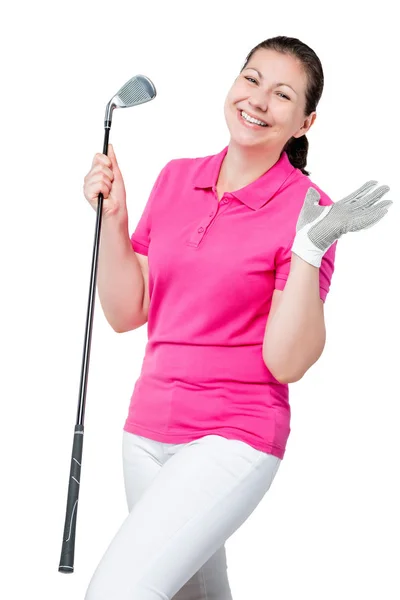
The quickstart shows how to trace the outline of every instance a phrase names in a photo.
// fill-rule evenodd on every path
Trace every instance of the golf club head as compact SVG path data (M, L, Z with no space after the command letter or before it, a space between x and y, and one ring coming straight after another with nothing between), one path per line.
M112 114L114 109L136 106L154 99L156 95L156 90L154 85L150 79L143 75L136 75L126 82L108 103L106 108L105 117L105 127L111 128Z

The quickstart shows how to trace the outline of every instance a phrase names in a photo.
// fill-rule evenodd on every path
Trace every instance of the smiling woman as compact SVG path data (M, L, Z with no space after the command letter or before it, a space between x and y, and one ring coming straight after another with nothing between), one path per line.
M372 206L389 188L380 188L367 196L375 182L370 182L336 204L309 179L306 168L308 143L305 135L316 120L316 108L323 89L323 69L315 52L296 38L278 37L260 43L251 51L227 95L223 109L230 135L229 144L216 154L203 157L173 159L162 168L130 240L126 222L107 220L99 259L100 297L121 332L135 329L148 320L148 338L140 376L135 383L124 428L123 447L124 475L129 515L107 550L93 578L85 600L156 600L160 598L231 598L224 543L256 508L272 484L285 451L291 429L288 384L301 378L322 353L325 341L324 304L331 285L337 240L344 233L372 225L386 213L385 205ZM109 177L112 196L122 194L122 178L113 153L109 167L94 172L96 186Z

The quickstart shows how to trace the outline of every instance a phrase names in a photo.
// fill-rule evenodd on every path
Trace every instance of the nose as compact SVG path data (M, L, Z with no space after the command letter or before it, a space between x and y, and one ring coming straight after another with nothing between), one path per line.
M261 90L254 90L252 94L248 99L249 104L253 107L258 109L264 112L267 110L268 106L268 99L264 92Z

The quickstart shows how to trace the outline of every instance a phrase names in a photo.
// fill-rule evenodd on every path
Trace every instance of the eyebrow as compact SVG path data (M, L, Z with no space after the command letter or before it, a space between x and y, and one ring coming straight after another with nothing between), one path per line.
M281 86L281 85L289 87L293 90L296 95L298 95L296 91L288 84L283 82L281 82L276 84L277 86ZM263 80L263 75L256 69L252 67L246 67L244 70L250 69L256 71L261 80L262 78Z

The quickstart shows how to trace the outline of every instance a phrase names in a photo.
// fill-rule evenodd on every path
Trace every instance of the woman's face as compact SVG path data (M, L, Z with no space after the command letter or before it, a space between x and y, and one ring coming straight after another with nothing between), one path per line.
M281 151L291 136L300 137L306 133L316 118L316 112L312 113L306 118L304 114L306 100L305 96L307 81L307 77L300 62L291 56L271 50L259 49L253 55L245 68L235 80L225 100L224 111L227 124L232 140L239 145L249 147L257 146ZM242 115L242 110L250 116L267 123L268 127L246 122Z

